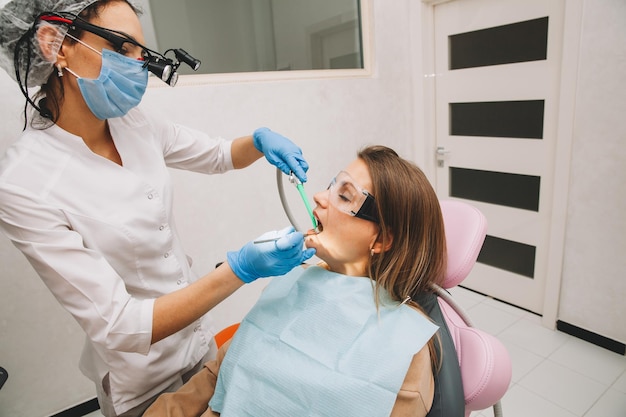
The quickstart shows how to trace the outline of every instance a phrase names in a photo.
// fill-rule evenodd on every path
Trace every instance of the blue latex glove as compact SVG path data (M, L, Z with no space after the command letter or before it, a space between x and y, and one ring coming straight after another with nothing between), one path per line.
M263 153L266 159L273 165L277 167L288 176L292 171L300 181L304 183L307 179L306 172L309 168L308 163L303 158L301 149L285 137L265 127L254 130L253 137L253 142L256 149Z
M233 271L242 281L249 283L261 277L277 276L283 275L310 258L315 254L315 248L310 248L303 250L304 238L302 232L295 232L291 226L279 231L274 231L265 233L255 240L263 240L279 237L279 240L256 244L251 241L238 251L227 252L227 261Z

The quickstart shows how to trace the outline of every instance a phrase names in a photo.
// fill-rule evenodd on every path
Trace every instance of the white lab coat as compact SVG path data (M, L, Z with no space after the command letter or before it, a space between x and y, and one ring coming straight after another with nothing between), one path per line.
M230 142L151 117L137 108L126 116L109 120L110 130L123 163L123 167L91 152L80 137L74 136L55 125L45 130L28 129L7 151L0 165L0 228L24 254L60 303L76 319L87 335L80 366L84 374L100 386L108 373L110 395L117 415L134 407L157 393L202 359L212 342L213 332L206 316L179 332L151 346L152 317L154 298L188 285L196 279L183 250L173 219L171 182L167 166L207 173L219 173L233 168L230 150Z

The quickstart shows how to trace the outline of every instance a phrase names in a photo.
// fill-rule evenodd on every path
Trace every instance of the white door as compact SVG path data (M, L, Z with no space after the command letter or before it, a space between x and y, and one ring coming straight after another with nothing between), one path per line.
M488 219L488 235L477 265L462 285L542 315L549 256L550 231L558 118L564 6L564 0L457 0L434 6L435 105L437 160L437 191L440 197L466 200L481 210Z

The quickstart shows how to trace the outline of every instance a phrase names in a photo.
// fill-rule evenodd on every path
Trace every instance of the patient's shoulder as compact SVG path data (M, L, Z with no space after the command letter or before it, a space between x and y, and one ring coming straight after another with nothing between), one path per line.
M397 397L396 401L390 417L422 417L426 415L430 409L432 405L434 394L434 379L431 366L430 353L427 345L414 355L411 363Z

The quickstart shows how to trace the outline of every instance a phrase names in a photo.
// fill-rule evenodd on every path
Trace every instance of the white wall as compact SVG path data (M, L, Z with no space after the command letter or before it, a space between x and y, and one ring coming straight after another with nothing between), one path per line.
M626 316L626 160L626 89L624 85L626 70L626 2L619 0L588 1L583 10L579 65L571 165L570 189L559 319L626 344L626 326L623 321Z
M374 1L375 62L373 75L367 78L228 83L213 85L150 89L143 104L176 120L229 138L245 134L264 124L293 138L301 145L311 165L308 194L325 187L330 177L350 160L359 146L371 143L387 144L421 165L430 164L422 131L423 121L420 22L420 2L410 0ZM626 285L624 278L626 241L624 179L626 126L622 112L626 107L626 91L621 83L626 72L623 17L626 13L624 0L586 1L581 48L565 258L559 319L626 343L625 309ZM83 336L77 325L56 303L20 253L2 236L0 242L0 365L9 371L9 379L0 392L0 416L43 417L94 397L94 388L76 369ZM208 271L229 251L266 230L287 226L276 192L273 169L262 161L247 170L209 177L175 171L177 221L190 255L195 259L194 268L199 274ZM19 90L6 74L0 73L0 155L21 129L20 115L23 104ZM254 301L264 282L244 288L214 310L218 328L239 320Z

